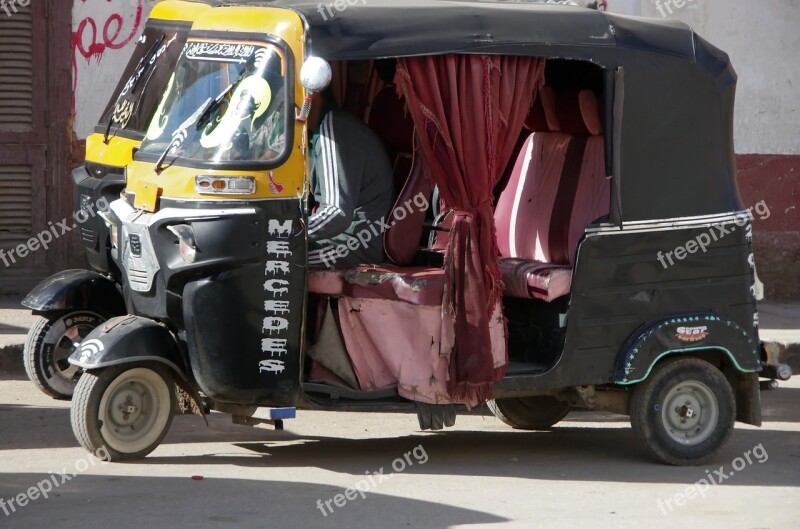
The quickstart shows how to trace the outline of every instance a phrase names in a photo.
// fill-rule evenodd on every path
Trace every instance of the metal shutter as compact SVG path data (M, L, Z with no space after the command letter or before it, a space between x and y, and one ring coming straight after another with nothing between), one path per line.
M45 184L47 128L44 117L47 93L45 88L46 56L43 2L33 2L25 8L17 4L6 4L11 11L10 16L0 10L0 248L8 252L22 244L46 227L45 215L46 205L44 188ZM26 269L43 265L46 252L38 251L16 262L11 268ZM6 267L0 260L0 277Z
M15 246L26 241L31 235L33 231L32 215L31 211L32 197L31 181L32 169L30 165L0 165L0 246L7 247Z
M0 10L0 82L0 132L25 132L32 131L34 127L33 102L34 73L33 40L33 19L30 7L24 8L18 7L18 11L8 16Z

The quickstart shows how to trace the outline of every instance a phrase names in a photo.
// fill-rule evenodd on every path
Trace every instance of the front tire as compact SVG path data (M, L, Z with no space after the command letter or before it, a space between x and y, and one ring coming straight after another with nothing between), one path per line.
M532 396L491 400L487 402L488 407L497 418L516 429L533 430L544 430L548 429L563 419L570 412L570 405L550 396Z
M24 346L23 359L26 372L30 380L44 393L54 398L67 400L71 399L80 374L80 369L68 363L67 359L77 348L83 339L93 330L105 322L106 318L94 312L80 310L61 314L57 314L46 317L38 316L29 332Z
M730 384L720 370L708 362L694 358L681 358L658 365L649 378L633 389L630 412L632 428L652 456L661 462L673 465L698 465L710 461L727 441L733 430L736 414L736 406L734 394Z
M96 454L102 452L109 461L118 461L142 458L149 454L161 443L171 424L177 400L172 375L166 367L156 364L137 364L110 367L84 373L77 384L71 410L71 421L74 434L82 446L91 453Z

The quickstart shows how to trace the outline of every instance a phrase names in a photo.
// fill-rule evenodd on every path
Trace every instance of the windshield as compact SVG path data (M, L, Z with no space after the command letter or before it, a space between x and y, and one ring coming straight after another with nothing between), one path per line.
M120 135L141 140L148 125L153 116L188 35L188 26L184 29L149 23L137 43L132 56L96 128L96 132L103 134Z
M168 165L181 161L229 165L233 162L264 162L280 159L286 148L287 121L287 62L283 50L272 44L261 42L226 41L189 39L156 113L149 127L139 155L144 159L159 158Z

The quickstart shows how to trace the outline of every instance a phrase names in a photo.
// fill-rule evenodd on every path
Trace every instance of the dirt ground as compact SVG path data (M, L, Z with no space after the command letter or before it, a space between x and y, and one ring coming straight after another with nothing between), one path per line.
M676 469L649 461L637 443L625 417L575 412L551 431L531 433L511 430L488 414L460 416L454 428L438 433L420 433L415 415L302 412L281 431L232 425L227 415L212 414L208 428L199 417L177 416L164 443L146 459L136 463L102 463L83 452L72 435L69 420L69 403L48 399L21 375L0 375L0 499L0 528L244 528L522 528L660 528L797 529L800 522L800 380L763 394L765 425L761 428L738 425L730 442L712 465ZM25 492L38 485L39 490L51 488L46 497ZM721 484L710 486L694 484L710 477ZM19 494L28 497L23 507L16 501Z

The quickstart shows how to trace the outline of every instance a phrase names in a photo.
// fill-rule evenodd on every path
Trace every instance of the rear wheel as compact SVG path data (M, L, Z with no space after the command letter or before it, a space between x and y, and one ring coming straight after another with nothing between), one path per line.
M736 415L736 407L734 393L728 381L719 369L707 362L696 358L681 358L658 365L649 378L633 389L630 412L632 427L652 456L664 463L675 465L694 465L706 463L718 452L730 436L733 429Z
M111 461L142 458L149 454L161 443L171 424L176 404L176 397L172 375L166 367L156 364L137 364L111 367L84 373L77 384L71 410L71 421L74 434L84 448L94 454L103 451Z
M45 394L58 399L71 399L80 373L79 368L70 364L67 359L77 348L82 340L93 330L106 321L104 317L93 312L81 310L46 317L38 316L28 334L24 348L23 361L28 377Z
M487 402L488 407L496 417L505 423L517 429L534 430L548 429L563 419L570 412L570 405L550 396L535 396L531 397L508 398L491 400Z

